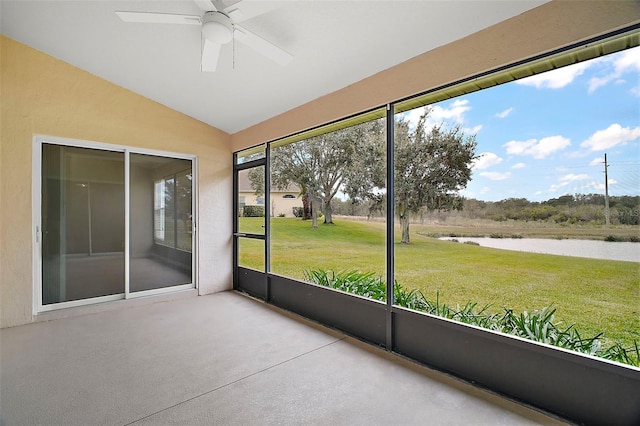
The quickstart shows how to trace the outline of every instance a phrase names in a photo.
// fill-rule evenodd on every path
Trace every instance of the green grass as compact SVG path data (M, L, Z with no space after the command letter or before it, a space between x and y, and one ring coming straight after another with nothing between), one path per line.
M557 310L554 318L567 327L574 323L583 335L594 335L605 332L605 344L620 340L625 347L633 347L633 340L640 340L640 267L639 263L588 259L500 250L450 242L442 241L412 232L410 245L395 244L395 279L407 289L418 289L429 299L439 299L450 306L463 305L470 301L482 306L489 304L491 312L503 312L505 307L520 312L537 310L553 305ZM271 272L305 280L305 271L317 269L340 271L358 270L380 276L385 275L385 224L339 220L333 225L321 225L316 229L311 228L310 222L291 218L272 218L272 223ZM241 265L257 269L263 269L262 241L243 241L241 247ZM260 232L263 218L242 218L242 231L247 232ZM425 232L421 226L412 226L412 231Z

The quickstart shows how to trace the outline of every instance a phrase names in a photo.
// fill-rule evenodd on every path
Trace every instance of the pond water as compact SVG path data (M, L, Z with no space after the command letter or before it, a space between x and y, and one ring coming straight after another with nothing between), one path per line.
M481 247L486 247L509 250L579 257L601 259L637 262L640 262L640 243L622 242L609 242L593 240L584 240L566 239L562 240L529 238L514 239L508 238L473 238L459 237L455 238L443 237L442 240L457 240L461 243L468 241L478 243Z

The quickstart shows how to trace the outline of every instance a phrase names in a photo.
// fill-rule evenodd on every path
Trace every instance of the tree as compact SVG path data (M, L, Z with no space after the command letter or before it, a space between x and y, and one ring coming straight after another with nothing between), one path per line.
M263 196L265 193L264 185L265 186L264 172L264 168L265 167L262 166L249 169L248 173L248 177L251 184L252 189L254 189L254 194L257 196Z
M471 168L476 146L475 135L466 136L459 126L448 129L443 128L443 124L437 125L427 131L426 126L429 110L425 110L414 129L407 120L401 119L395 121L395 145L394 152L395 172L394 176L395 208L402 227L402 243L406 244L410 242L409 232L410 216L418 213L422 208L428 211L441 210L462 209L463 202L457 191L464 189L471 178Z
M291 183L298 185L309 198L312 209L313 227L317 227L317 213L320 208L324 214L324 224L333 224L331 200L341 191L353 198L366 199L375 186L380 185L379 168L385 166L379 156L381 152L380 141L384 134L384 127L379 119L324 134L294 143L271 149L271 176L273 185L283 187Z

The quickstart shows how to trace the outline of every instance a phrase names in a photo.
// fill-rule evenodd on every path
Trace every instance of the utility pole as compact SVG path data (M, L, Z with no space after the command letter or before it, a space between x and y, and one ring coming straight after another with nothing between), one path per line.
M607 160L607 155L605 152L604 157L604 165L605 187L605 215L606 227L609 227L610 223L609 197L608 192L608 175L607 171L608 167Z

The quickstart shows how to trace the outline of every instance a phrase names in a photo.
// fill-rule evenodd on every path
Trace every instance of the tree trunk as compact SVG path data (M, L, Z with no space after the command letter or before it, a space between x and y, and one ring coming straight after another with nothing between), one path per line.
M329 202L325 202L324 205L324 224L333 224L332 217L332 210L331 203Z
M314 196L314 199L311 200L311 207L312 213L311 211L312 221L312 228L317 228L318 226L318 203Z
M312 214L311 213L312 207L311 209L310 200L308 195L309 194L305 192L302 196L303 210L302 216L302 220L307 220L311 219Z
M409 231L410 220L409 222L409 215L410 214L406 213L400 215L400 222L402 230L402 236L401 243L404 244L409 244L410 242Z

